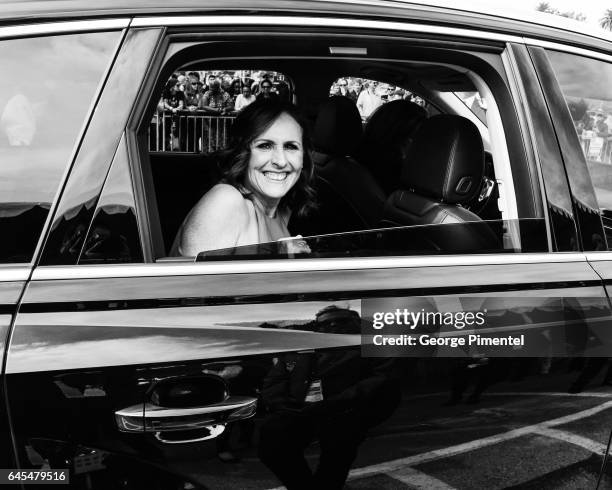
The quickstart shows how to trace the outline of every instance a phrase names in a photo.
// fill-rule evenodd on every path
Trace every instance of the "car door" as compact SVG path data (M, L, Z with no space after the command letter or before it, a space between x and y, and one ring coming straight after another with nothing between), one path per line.
M267 488L279 485L260 459L276 470L283 455L283 444L260 446L267 441L265 424L272 420L275 396L282 400L291 373L313 356L347 357L342 376L361 389L377 426L355 421L352 431L370 429L370 436L359 449L359 463L351 478L408 481L423 464L429 477L451 482L460 489L462 478L478 479L483 487L493 476L470 466L451 472L445 459L467 461L490 445L500 443L495 449L514 457L527 446L534 451L555 428L603 411L609 404L589 395L578 401L564 393L574 377L549 374L552 355L540 359L471 357L422 359L433 350L424 346L389 367L376 358L360 358L360 318L372 321L376 312L393 313L398 309L445 311L492 311L489 324L517 333L532 333L524 355L533 356L539 332L565 336L578 345L587 339L572 339L572 323L581 331L587 323L602 341L600 321L609 321L609 311L599 281L582 256L527 255L511 256L341 260L304 260L294 264L260 261L255 263L69 267L39 268L23 303L14 334L7 369L11 402L22 408L13 414L14 429L47 460L59 449L43 446L45 439L68 440L61 464L75 469L74 484L88 476L95 482L103 481L103 468L134 483L140 476L120 474L126 470L115 461L119 453L157 464L209 488ZM47 407L44 414L24 401L21 386L37 386L38 401ZM212 425L222 425L237 416L227 439L210 439ZM278 439L281 428L287 438L307 437L289 423L268 428ZM258 399L261 406L253 421L240 421L238 410L248 410ZM529 478L530 474L503 473L504 483ZM517 376L510 385L495 387L493 376L506 377ZM224 463L217 456L228 451L243 460ZM478 415L460 399L482 404ZM561 436L561 442L549 441L558 450L569 449ZM553 461L542 461L541 471L549 471ZM308 447L309 460L316 459L316 447ZM535 410L545 400L549 411Z
M592 476L599 471L592 455L600 447L574 427L590 417L600 417L611 404L596 392L567 394L568 389L591 372L593 367L572 365L570 357L601 357L608 348L609 303L600 281L583 254L568 247L579 242L565 180L546 180L547 195L527 190L528 197L557 212L559 219L535 217L504 224L503 228L532 229L533 236L522 235L525 252L511 253L504 246L493 253L411 256L410 250L384 257L385 245L421 233L420 229L354 232L342 237L305 238L314 247L333 253L305 258L257 255L256 260L157 261L150 258L150 212L146 205L151 186L138 167L138 136L127 121L145 76L156 77L166 50L156 18L129 33L109 76L56 211L41 258L21 302L6 363L6 375L13 429L22 467L70 469L71 484L77 488L273 488L282 482L291 488L341 487L345 478L358 487L397 487L488 488L533 483L549 477L563 483L568 467L578 466ZM554 164L554 156L530 137L541 128L519 94L525 79L510 58L507 76L512 89L498 91L503 123L522 130L526 140L515 137L522 131L508 131L508 145L541 168L543 154ZM423 324L410 328L405 319L412 312L450 314L452 319L443 335ZM440 344L437 340L465 336L515 338L501 350L477 342L467 347ZM482 315L485 329L465 330L456 313ZM263 30L267 22L253 17L225 20L231 30L240 25ZM359 244L382 243L379 255L362 253ZM528 453L535 463L528 467L498 462L524 460ZM377 345L376 335L395 338L394 344ZM415 350L405 337L417 331ZM201 24L217 23L219 19L198 18ZM455 36L440 26L440 38ZM381 22L380 30L394 27Z

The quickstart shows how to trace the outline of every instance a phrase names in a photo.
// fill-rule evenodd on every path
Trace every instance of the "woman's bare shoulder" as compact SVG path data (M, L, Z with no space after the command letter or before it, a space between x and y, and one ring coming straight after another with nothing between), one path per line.
M224 214L231 212L248 212L247 204L245 199L238 189L231 185L223 183L219 183L212 187L199 201L194 208L194 212L198 213L203 212L211 211L215 212L220 211Z
M248 223L249 212L245 198L235 187L227 184L217 184L206 193L194 207L184 222L180 235L180 254L189 256L196 255L201 251L224 248L235 246L239 236Z

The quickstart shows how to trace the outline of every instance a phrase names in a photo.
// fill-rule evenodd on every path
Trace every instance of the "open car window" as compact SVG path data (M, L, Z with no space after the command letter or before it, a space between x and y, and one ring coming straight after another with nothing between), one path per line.
M292 104L303 122L304 135L310 133L312 168L313 209L303 214L294 200L287 208L286 232L273 238L303 236L311 253L295 258L547 251L548 232L544 226L532 227L531 218L542 224L543 212L532 204L535 196L524 197L533 189L515 188L513 174L527 166L515 113L500 113L500 108L509 107L510 93L500 74L480 77L478 57L465 61L449 49L445 60L437 50L426 51L408 44L382 43L364 37L363 44L371 43L373 57L333 56L324 40L285 39L281 47L272 41L240 41L212 46L197 40L177 53L160 72L148 99L148 110L138 131L146 209L151 228L151 261L180 260L176 255L188 249L185 261L197 253L199 241L194 239L187 248L182 241L189 215L218 183L229 184L246 196L236 173L229 175L227 155L240 146L232 138L236 120L246 109L238 107L238 93L227 82L261 95L261 81L269 80L272 97ZM278 245L263 235L260 245L203 253L199 259L212 260L284 256ZM443 167L453 144L454 131L459 131L464 149L456 154L475 156L459 163L450 188L445 184ZM252 242L256 227L250 221L247 238L223 240L223 244ZM212 74L222 95L208 96L205 87ZM189 84L199 91L197 106L188 102ZM523 228L536 232L538 245L533 247ZM472 238L484 233L489 238L483 242ZM375 105L369 115L362 114L368 104Z

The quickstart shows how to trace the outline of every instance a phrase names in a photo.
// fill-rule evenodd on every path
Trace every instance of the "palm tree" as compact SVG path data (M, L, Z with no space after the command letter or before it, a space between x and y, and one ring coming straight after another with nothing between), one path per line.
M606 9L604 15L600 20L600 26L605 29L610 30L612 30L612 9Z
M545 12L549 12L551 8L549 3L545 1L541 1L536 7L536 11Z
M579 21L585 21L586 17L583 13L574 11L570 11L562 12L557 8L553 7L546 1L540 1L534 10L542 12L553 14L572 19Z
M570 11L560 14L565 17L579 21L585 21L587 17L583 14L579 12L571 11Z

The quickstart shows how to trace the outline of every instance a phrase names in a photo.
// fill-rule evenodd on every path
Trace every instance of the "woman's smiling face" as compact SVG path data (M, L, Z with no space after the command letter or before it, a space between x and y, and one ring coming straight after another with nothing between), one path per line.
M282 113L272 124L269 128L254 139L250 147L250 155L247 172L246 185L269 210L274 211L281 198L286 195L298 180L303 166L303 149L302 130L299 124L288 114Z

